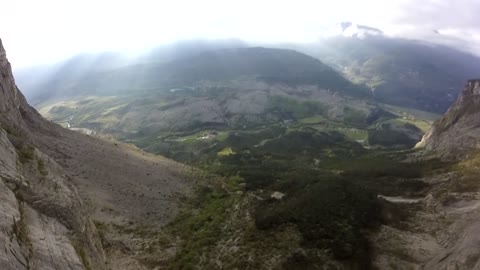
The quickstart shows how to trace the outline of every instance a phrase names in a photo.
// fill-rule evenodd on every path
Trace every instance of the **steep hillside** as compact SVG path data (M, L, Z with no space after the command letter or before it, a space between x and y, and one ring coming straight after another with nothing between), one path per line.
M105 269L105 256L97 233L88 213L87 207L77 194L77 190L67 178L61 166L37 147L31 124L40 126L47 123L38 113L27 104L23 96L16 87L4 49L0 40L0 174L1 209L0 236L3 247L0 252L0 269L84 269L88 268Z
M3 48L0 44L0 190L2 194L0 236L4 245L0 252L0 269L145 269L145 263L139 258L143 253L138 251L131 237L124 233L114 234L122 238L108 238L98 233L96 227L106 224L119 228L133 224L150 228L160 228L175 216L180 198L189 193L190 185L190 173L187 168L167 159L149 155L129 146L109 141L100 140L65 129L41 117L27 102L16 86Z
M443 156L451 156L449 157L461 156L473 152L479 148L480 136L479 122L480 116L479 112L480 96L480 80L469 80L455 102L443 116L442 118L435 122L431 129L424 136L419 146L424 146L427 150L432 151Z

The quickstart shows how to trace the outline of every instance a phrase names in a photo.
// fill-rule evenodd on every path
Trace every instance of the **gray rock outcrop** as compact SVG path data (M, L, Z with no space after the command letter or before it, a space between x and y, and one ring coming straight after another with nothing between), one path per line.
M480 79L469 80L455 102L443 116L441 119L434 123L432 127L424 136L418 146L424 147L429 151L441 156L451 158L460 157L465 155L476 149L480 149Z
M105 258L100 241L86 207L80 198L75 187L70 183L62 169L54 160L39 150L36 144L32 129L36 132L49 132L49 122L41 117L27 102L16 86L4 48L0 39L0 246L0 269L5 270L38 269L46 270L53 269L77 270L88 269L105 269Z

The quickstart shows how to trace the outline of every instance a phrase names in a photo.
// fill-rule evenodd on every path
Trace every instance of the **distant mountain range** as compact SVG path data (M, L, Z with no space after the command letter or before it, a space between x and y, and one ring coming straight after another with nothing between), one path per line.
M204 41L187 41L161 46L134 58L129 58L117 53L108 53L80 55L51 67L38 67L15 71L18 84L22 87L28 99L35 104L59 95L66 96L85 93L113 93L110 91L184 86L192 83L192 80L228 80L238 76L253 76L287 82L310 83L316 80L326 82L326 76L331 77L332 84L323 86L331 89L338 82L344 87L347 83L337 74L330 71L322 64L299 54L285 51L271 51L267 53L267 48L249 48L246 43L236 40ZM480 61L478 57L452 48L412 40L388 38L383 35L381 30L371 27L346 22L339 24L341 31L340 35L309 44L270 44L274 47L292 49L317 58L337 71L347 79L356 84L363 84L373 92L377 101L394 105L419 109L436 113L443 113L454 101L459 89L465 80L477 76L477 70L480 70Z
M414 108L437 113L443 113L454 101L464 81L470 78L477 77L480 69L480 59L473 55L449 47L411 40L388 38L381 35L370 35L365 38L339 36L321 40L315 43L304 45L292 45L291 48L301 51L320 59L325 63L331 66L353 82L365 84L374 91L377 100L384 103Z
M283 83L293 85L305 85L312 84L327 89L334 89L356 95L370 96L366 87L356 86L328 66L316 59L292 50L251 47L247 48L223 49L201 51L196 54L187 53L177 57L171 57L175 60L147 63L142 61L123 67L112 68L122 61L120 55L104 54L96 56L79 56L68 61L54 72L49 72L42 70L19 71L19 81L27 90L33 103L61 97L95 94L111 95L148 89L165 90L181 87L192 87L200 81L212 81L223 82L243 78L256 79L272 83Z

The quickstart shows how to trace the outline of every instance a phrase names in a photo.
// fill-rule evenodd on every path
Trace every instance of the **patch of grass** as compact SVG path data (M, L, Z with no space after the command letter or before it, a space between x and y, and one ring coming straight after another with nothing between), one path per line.
M241 195L235 194L230 194L231 190L240 189L239 184L241 179L237 178L228 178L221 182L227 185L225 190L220 182L212 186L198 186L194 198L188 203L189 207L185 207L183 212L178 215L174 222L170 224L168 229L175 235L179 236L182 240L180 244L180 249L170 266L170 269L194 269L199 263L204 254L220 240L223 236L223 230L224 224L227 218L227 212L239 199Z
M343 128L337 131L341 132L340 133L344 134L346 138L353 141L362 140L366 140L368 136L368 130L349 128Z
M399 147L410 148L414 146L418 141L410 137L404 132L400 131L390 128L383 128L381 129L372 129L368 130L368 143L371 145L379 145L385 147Z
M19 244L26 249L27 254L25 254L25 257L27 265L27 269L30 269L30 261L29 261L33 251L33 247L30 240L29 236L30 232L26 223L25 222L25 214L24 209L23 202L19 200L19 209L20 217L18 220L14 219L13 221L12 228L12 233L16 238ZM19 199L18 195L16 199Z
M476 152L478 153L473 153L470 157L459 162L452 166L452 168L460 173L460 176L453 183L453 191L458 192L474 192L480 190L480 153Z
M431 128L432 124L433 123L423 120L414 119L406 118L396 118L395 121L396 121L403 124L411 124L415 126L420 129L423 133L425 133Z
M93 270L88 259L84 249L81 245L80 243L76 243L74 242L73 244L74 248L82 263L86 270Z
M111 245L110 244L107 240L106 234L108 233L109 229L109 228L108 224L105 223L97 220L93 220L93 222L98 233L103 247L106 248L107 248Z
M24 164L34 159L34 147L29 145L23 145L21 148L17 149L17 152L19 160L22 164Z
M278 154L291 157L298 156L310 156L308 157L318 156L321 150L330 149L340 152L346 151L347 152L352 152L359 153L363 151L363 148L359 145L346 140L344 136L340 133L335 131L323 132L319 132L314 129L307 128L305 129L300 129L289 132L277 140L273 140L266 143L258 150L265 152Z
M3 125L5 126L1 126L0 128L3 128L7 133L7 135L16 136L14 137L19 137L20 135L19 131L12 126L8 125Z
M300 119L310 117L316 115L323 115L326 111L325 105L318 102L312 101L300 101L290 98L282 96L272 96L270 103L271 110L279 113L285 118L293 117L296 119Z
M480 172L479 167L480 169L480 152L475 152L477 153L472 153L470 157L459 162L453 166L453 169L460 172L463 175L468 175L477 174Z
M228 147L223 149L216 154L219 156L227 156L235 154L235 152L231 149L233 148Z
M324 116L320 115L316 115L314 116L313 116L301 119L300 122L300 123L309 125L312 124L317 124L322 122L326 120L326 118Z
M44 177L48 176L48 171L43 160L42 159L38 159L37 162L37 170L39 171L40 175Z
M469 192L475 192L479 190L480 188L480 177L477 173L476 175L472 174L471 175L467 175L462 177L459 177L453 184L453 186L451 190L453 192L458 192L462 193Z
M348 106L346 106L344 110L344 122L349 125L356 127L366 127L367 125L367 114L364 112Z

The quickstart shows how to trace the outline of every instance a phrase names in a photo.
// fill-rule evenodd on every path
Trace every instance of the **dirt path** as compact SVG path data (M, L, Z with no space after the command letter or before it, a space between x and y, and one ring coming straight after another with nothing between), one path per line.
M407 203L405 204L417 203L421 202L424 198L409 198L398 196L399 197L394 197L388 196L378 195L378 199L379 198L383 199L392 203Z

